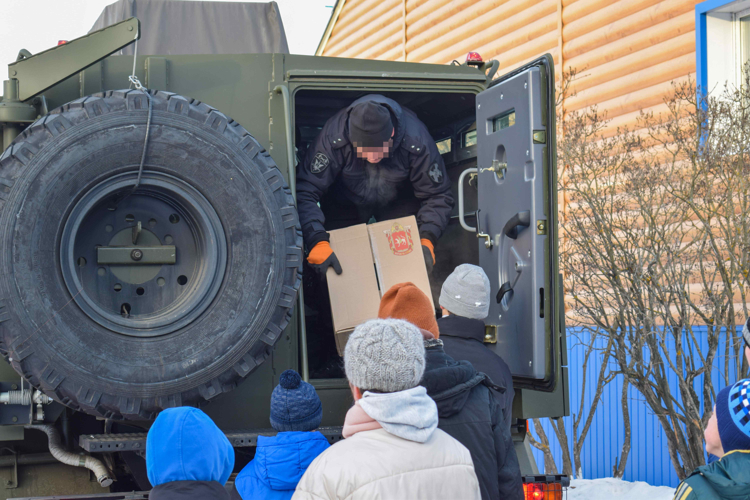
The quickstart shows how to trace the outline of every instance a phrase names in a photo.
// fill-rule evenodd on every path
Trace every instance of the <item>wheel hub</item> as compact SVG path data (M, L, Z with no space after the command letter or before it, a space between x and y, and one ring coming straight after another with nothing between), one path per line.
M72 298L91 319L113 331L131 336L146 337L166 334L185 326L202 313L218 292L226 266L227 254L226 236L218 216L209 202L197 190L181 179L156 172L144 172L141 183L135 193L131 193L136 173L118 175L99 183L83 195L71 212L65 225L60 244L61 266L64 279Z

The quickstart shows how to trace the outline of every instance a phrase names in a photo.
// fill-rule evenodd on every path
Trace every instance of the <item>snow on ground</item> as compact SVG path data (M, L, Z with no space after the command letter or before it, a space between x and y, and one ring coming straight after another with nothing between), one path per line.
M653 486L643 482L630 482L612 478L602 478L591 480L571 480L571 486L567 491L567 500L599 500L603 499L610 500L672 500L675 493L675 488L663 486Z

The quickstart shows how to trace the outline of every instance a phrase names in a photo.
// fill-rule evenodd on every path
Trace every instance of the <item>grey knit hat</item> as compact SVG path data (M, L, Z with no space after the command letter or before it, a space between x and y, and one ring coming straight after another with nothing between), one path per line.
M418 386L425 369L425 354L422 335L417 327L403 320L391 319L374 319L359 325L350 336L346 345L344 355L345 370L348 381L358 388L365 390L375 390L388 393L403 391Z
M441 306L457 316L475 319L483 319L487 317L489 312L490 288L489 279L482 268L471 264L461 264L447 277L442 286L439 302Z

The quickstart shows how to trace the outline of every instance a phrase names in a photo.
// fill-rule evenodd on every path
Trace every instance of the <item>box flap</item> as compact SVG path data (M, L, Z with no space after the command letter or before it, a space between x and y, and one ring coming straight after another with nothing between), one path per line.
M412 282L432 300L432 294L423 254L416 220L414 216L385 221L373 224L367 226L378 280L380 284L380 296L396 284L406 282Z

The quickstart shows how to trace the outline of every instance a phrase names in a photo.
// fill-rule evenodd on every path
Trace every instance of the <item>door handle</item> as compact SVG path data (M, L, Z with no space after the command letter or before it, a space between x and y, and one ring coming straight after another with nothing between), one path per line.
M503 284L498 291L497 295L496 296L496 303L500 303L505 295L513 290L513 288L510 282L508 281Z
M528 228L530 225L530 211L517 212L504 226L503 233L511 239L517 239L518 235L524 228Z
M506 281L500 288L496 296L496 302L500 303L505 295L509 292L513 291L513 286L510 281ZM524 263L518 260L515 264L515 269L517 274L514 283L518 281L518 276L522 271L523 267L525 267Z
M467 225L465 221L464 202L463 187L463 183L466 175L471 174L478 174L478 168L470 168L463 171L460 175L458 182L458 208L459 212L458 216L461 226L466 230L470 232L477 232L477 228L472 227ZM478 213L477 218L478 220Z
M479 170L479 174L486 171L494 172L499 180L504 180L507 169L507 163L502 163L496 159L492 161L492 166L488 168L483 168Z

